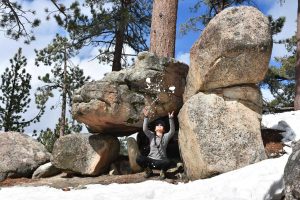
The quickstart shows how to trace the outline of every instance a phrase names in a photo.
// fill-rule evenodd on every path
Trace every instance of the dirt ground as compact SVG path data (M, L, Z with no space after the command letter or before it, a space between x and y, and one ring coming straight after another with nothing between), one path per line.
M143 178L143 173L139 173L126 175L103 175L96 177L87 177L73 176L69 177L67 174L63 173L53 177L47 178L36 179L24 178L17 178L13 179L9 178L0 183L0 187L21 186L48 186L61 189L67 191L73 189L82 189L85 185L90 184L100 184L107 185L113 183L125 184L128 183L137 183L142 182L148 180L159 180L159 171L154 169L154 176L147 179ZM284 145L281 141L282 137L279 130L267 129L262 130L262 137L267 156L270 158L278 157L285 153L283 149ZM183 177L176 177L175 174L167 173L167 177L164 181L169 183L176 184L180 182L187 182L188 180Z
M130 183L137 183L142 182L148 180L157 180L161 181L159 178L159 171L154 169L154 175L146 180L143 173L139 173L126 175L104 175L96 177L82 177L76 176L68 177L67 174L63 173L53 177L47 178L36 179L24 178L15 178L13 179L9 178L0 183L0 187L21 186L48 186L64 190L81 188L85 185L90 184L98 184L107 185L113 183L125 184ZM180 182L186 182L187 180L176 178L169 173L164 181L169 183L176 184Z

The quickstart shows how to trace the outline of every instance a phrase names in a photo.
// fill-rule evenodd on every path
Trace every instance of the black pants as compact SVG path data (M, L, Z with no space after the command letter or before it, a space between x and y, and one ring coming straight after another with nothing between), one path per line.
M141 155L136 158L136 160L137 164L141 166L142 168L146 168L148 167L152 169L159 169L164 170L166 171L170 166L171 162L168 160L157 160L146 157L142 155Z

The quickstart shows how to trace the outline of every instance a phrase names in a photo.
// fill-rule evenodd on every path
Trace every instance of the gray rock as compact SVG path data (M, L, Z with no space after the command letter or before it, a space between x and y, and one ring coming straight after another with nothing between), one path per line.
M198 40L191 49L190 54L190 65L184 97L184 102L199 91L205 91L213 89L250 83L255 84L263 80L267 71L272 49L272 37L268 18L255 8L247 6L241 6L227 9L221 12L212 19L206 27Z
M91 133L105 133L117 136L127 136L140 130L143 122L143 115L142 111L145 106L151 105L151 119L155 119L160 117L167 116L170 111L178 112L183 103L182 96L185 86L185 82L188 70L188 66L173 59L169 58L159 58L152 54L147 52L143 52L138 54L138 58L133 67L116 72L112 72L108 74L101 80L88 83L74 93L73 100L72 113L75 119L80 122L85 123ZM175 89L174 94L170 88L172 85Z
M107 171L110 165L118 156L120 148L119 141L118 139L112 136L104 134L99 135L85 134L77 134L72 134L61 137L55 142L53 149L51 163L56 167L66 172L71 172L78 173L84 175L98 175Z
M262 99L262 95L260 90L257 86L253 84L248 84L250 85L243 85L232 87L220 88L212 90L206 93L212 93L216 94L224 99L224 100L229 101L237 101L241 103L256 112L260 114L262 114L262 108L263 104Z
M50 154L45 148L42 144L37 141L29 136L22 133L14 132L0 132L0 156L1 160L0 165L0 182L7 178L31 177L34 171L41 165L49 161L50 159Z
M285 194L285 199L288 200L296 200L300 199L300 141L299 141L293 146L293 150L292 153L289 157L288 161L285 167L283 179L284 181L285 190L284 188Z
M139 148L137 142L134 138L129 137L128 139L127 137L127 145L129 161L131 169L132 172L134 173L141 172L143 169L136 163L136 159L140 154Z
M210 177L222 173L237 169L257 162L267 158L264 149L261 137L260 126L261 115L235 100L226 101L221 97L214 94L205 94L200 92L188 100L181 109L179 115L180 130L179 131L179 145L182 158L183 159L187 175L191 180Z
M43 165L42 165L35 170L32 176L33 179L42 178L51 177L56 175L62 172L60 171L62 170L57 169L55 166L54 167L50 161L49 163L47 163Z

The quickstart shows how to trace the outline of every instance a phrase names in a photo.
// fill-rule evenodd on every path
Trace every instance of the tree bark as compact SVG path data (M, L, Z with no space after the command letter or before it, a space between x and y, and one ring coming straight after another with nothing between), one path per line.
M119 30L116 31L116 40L115 49L113 54L113 58L112 71L120 71L122 69L121 65L122 53L124 42L124 27L121 26L124 26L120 24L119 26Z
M296 82L295 91L294 108L296 110L300 110L300 0L298 0L297 20L297 30L296 37L297 41L296 64Z
M153 6L152 17L151 27L150 40L150 51L160 57L175 57L175 51L176 29L177 14L178 4L178 0L154 0Z
M63 85L62 102L62 106L60 124L60 137L65 135L65 131L66 115L66 103L67 85L67 60L66 47L63 48L65 48L64 51L64 70L63 74L64 78Z
M124 14L125 10L129 9L128 8L128 5L132 2L128 1L121 1L121 5L120 18L118 22L117 29L115 33L116 43L115 42L115 47L113 55L112 71L119 71L122 69L121 65L122 53L124 42L124 35L126 28L128 21L127 23L126 17Z

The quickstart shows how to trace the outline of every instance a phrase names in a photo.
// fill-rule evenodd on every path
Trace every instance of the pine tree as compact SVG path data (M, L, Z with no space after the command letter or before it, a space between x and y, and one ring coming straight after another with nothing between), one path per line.
M5 31L5 34L9 37L15 40L17 40L21 37L25 38L25 43L28 43L36 38L34 36L32 30L28 30L28 24L32 28L39 26L41 20L37 19L30 19L35 15L35 11L31 10L24 10L20 4L16 1L2 0L0 3L0 23L1 31Z
M31 74L27 73L25 68L27 64L27 60L22 54L22 50L20 47L12 60L10 58L11 68L6 68L4 73L2 74L1 79L2 79L0 87L0 130L4 128L4 131L17 131L21 132L25 130L23 129L28 126L32 123L38 122L41 116L44 112L44 106L40 104L38 107L40 111L34 118L30 120L26 120L23 116L27 111L30 105L31 100L30 97L30 91L31 87L30 83L31 79ZM38 101L43 104L43 101Z
M48 128L45 130L41 130L41 131L37 139L40 143L42 143L49 152L52 152L55 141L60 137L61 125L60 123L57 123L54 129L55 130ZM65 132L63 133L66 135L76 132L80 132L82 130L82 126L78 124L76 124L73 120L73 123L69 123L68 119L66 117L66 121L64 129Z
M176 30L177 14L178 4L178 0L154 0L153 7L151 27L150 44L150 52L154 53L160 57L175 57L175 52Z
M85 4L81 5L77 2L75 2L68 8L54 0L51 1L57 9L57 13L53 11L48 13L55 13L54 17L60 26L66 28L74 45L78 49L91 45L99 47L99 54L97 57L100 62L112 63L112 71L118 71L127 66L127 56L135 56L124 53L125 45L131 48L136 52L147 50L146 38L149 34L151 10L151 1L147 0L86 0ZM90 10L90 15L83 14L80 9L87 6ZM108 4L111 8L106 8Z
M295 75L296 53L296 37L294 36L290 38L283 41L277 41L281 43L285 43L287 51L292 55L281 57L276 57L275 59L281 66L271 66L268 71L267 76L261 84L262 87L267 86L271 93L274 97L274 100L270 101L271 102L264 101L264 106L266 111L273 112L279 111L284 108L288 109L293 107L295 95Z
M65 135L66 118L67 100L70 107L72 103L72 95L74 90L82 86L85 82L89 80L89 77L85 77L82 70L78 66L74 66L70 60L77 52L67 38L56 35L56 38L45 48L39 51L36 50L36 64L38 67L40 62L47 66L53 66L53 69L51 71L51 75L48 73L38 79L42 81L46 84L43 86L38 88L37 95L38 98L47 99L50 97L53 97L53 91L59 91L61 98L61 105L60 130L60 136ZM54 109L53 105L50 109Z

